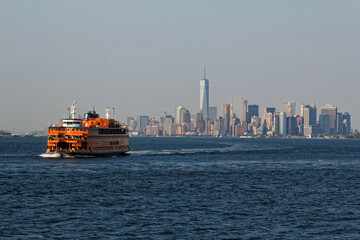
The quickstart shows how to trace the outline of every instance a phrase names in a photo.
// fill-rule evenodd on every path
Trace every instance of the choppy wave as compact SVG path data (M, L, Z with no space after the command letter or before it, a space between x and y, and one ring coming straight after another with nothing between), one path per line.
M32 157L35 155L24 153L2 153L4 154L0 154L0 158L3 157L5 158L10 157Z
M71 159L42 160L38 155L44 152L46 139L41 140L42 144L21 144L30 140L26 138L18 138L13 143L0 146L0 155L11 156L0 159L0 201L2 218L0 222L0 234L3 239L59 238L70 239L98 238L102 239L117 238L194 239L198 238L211 239L223 238L232 239L250 238L263 239L312 239L320 238L359 239L360 226L355 219L360 219L358 187L360 183L360 141L295 140L279 139L258 139L244 140L240 139L174 138L155 138L148 145L145 138L131 138L132 151L127 158L103 160L105 158L75 160ZM227 142L232 144L225 145L219 142Z
M204 148L184 149L172 150L168 149L158 150L147 150L131 151L127 152L130 154L141 155L176 155L197 154L222 154L245 153L258 152L277 151L281 151L295 149L291 147L250 147L246 148L244 147L240 144L236 144L229 147L215 148Z

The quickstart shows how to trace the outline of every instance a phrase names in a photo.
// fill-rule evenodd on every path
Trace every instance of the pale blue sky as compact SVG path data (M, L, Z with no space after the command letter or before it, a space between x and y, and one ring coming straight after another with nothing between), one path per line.
M274 106L279 109L283 100L295 100L299 109L301 103L309 104L315 100L319 108L327 103L336 105L340 112L349 112L352 116L353 127L360 128L360 104L358 99L360 68L360 1L269 1L132 1L34 1L0 0L0 128L18 131L26 131L45 128L49 122L56 122L66 114L66 109L74 100L78 100L79 114L95 106L99 113L104 115L105 106L116 107L116 117L124 121L126 116L149 115L159 118L165 110L172 114L176 105L185 105L194 115L199 109L199 81L202 77L203 65L207 66L207 76L210 82L210 106L218 106L218 113L222 112L222 104L235 95L244 95L249 104L259 104L261 116L264 106Z

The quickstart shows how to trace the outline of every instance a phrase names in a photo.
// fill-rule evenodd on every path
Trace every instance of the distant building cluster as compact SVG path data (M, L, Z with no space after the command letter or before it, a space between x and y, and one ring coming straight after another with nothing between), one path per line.
M127 124L132 135L160 136L174 136L199 135L219 137L224 136L230 136L234 137L249 136L283 137L292 136L317 137L336 135L350 135L352 131L351 128L351 115L347 112L342 113L338 111L337 106L329 105L320 108L320 115L317 114L318 110L314 102L310 105L301 104L299 115L296 110L296 103L293 101L284 101L281 105L281 111L277 111L275 107L265 107L262 117L259 114L259 105L255 104L248 104L247 100L240 96L234 96L231 103L224 103L222 111L222 116L218 116L217 107L210 107L209 102L209 83L204 70L204 78L200 80L200 108L198 113L192 114L183 106L175 106L174 116L166 113L158 121L154 118L147 116L127 117Z

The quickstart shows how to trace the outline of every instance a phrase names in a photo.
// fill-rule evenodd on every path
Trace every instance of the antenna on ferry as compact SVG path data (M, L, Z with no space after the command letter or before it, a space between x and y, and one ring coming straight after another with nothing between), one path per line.
M106 119L109 119L110 117L109 111L110 113L110 108L108 107L106 107L105 111L105 115Z
M112 108L113 112L113 119L115 119L115 108L114 107Z
M74 101L70 109L71 117L73 119L75 119L76 113L75 109L76 111L76 101Z

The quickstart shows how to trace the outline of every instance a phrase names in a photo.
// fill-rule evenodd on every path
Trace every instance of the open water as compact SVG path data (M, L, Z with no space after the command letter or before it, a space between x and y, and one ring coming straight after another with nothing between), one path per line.
M45 151L46 138L0 138L0 239L192 239L360 239L360 140L274 139L231 139L195 138L130 138L132 152L128 156L101 158L54 159L44 159L37 156Z

